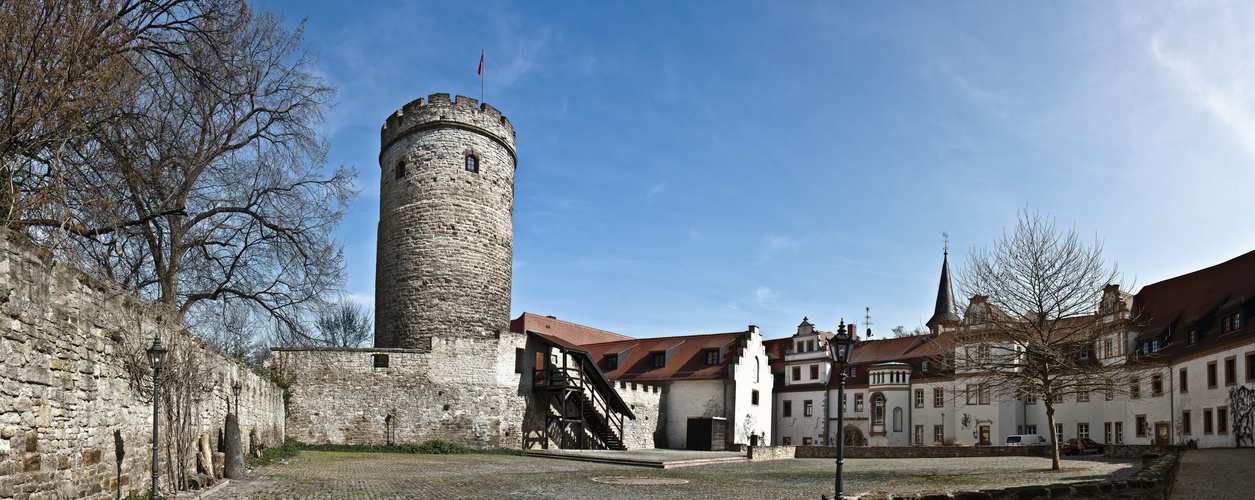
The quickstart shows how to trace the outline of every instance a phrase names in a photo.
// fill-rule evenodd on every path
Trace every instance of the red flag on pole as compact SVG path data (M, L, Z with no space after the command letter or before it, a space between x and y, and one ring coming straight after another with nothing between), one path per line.
M481 58L477 72L477 74L482 75L483 66L484 62L484 54L482 50L481 53Z

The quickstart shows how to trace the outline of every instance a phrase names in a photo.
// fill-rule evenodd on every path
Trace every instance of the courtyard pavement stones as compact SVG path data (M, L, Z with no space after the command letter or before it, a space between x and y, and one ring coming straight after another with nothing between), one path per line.
M302 452L291 461L264 466L252 472L250 479L238 480L201 497L210 500L245 499L385 499L518 498L587 500L597 498L720 499L724 498L773 499L819 498L821 494L832 495L835 464L832 459L799 459L715 464L664 470L612 464L501 455L416 455L353 453ZM1125 479L1140 467L1140 461L1094 457L1065 459L1062 472L1045 472L1051 461L1042 457L975 458L885 459L846 459L843 490L849 495L877 492L898 494L939 495L959 490L975 490L1035 486L1045 491L1044 484ZM682 460L682 454L668 457Z
M1171 495L1172 500L1250 499L1255 497L1255 448L1189 450L1182 455Z

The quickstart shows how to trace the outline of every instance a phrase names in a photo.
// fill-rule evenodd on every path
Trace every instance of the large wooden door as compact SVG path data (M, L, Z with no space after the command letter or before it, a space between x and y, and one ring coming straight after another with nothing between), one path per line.
M1160 445L1166 445L1170 444L1170 425L1167 423L1156 423L1155 428L1155 444Z
M986 425L981 425L979 428L979 445L987 446L991 444L990 439L990 426Z

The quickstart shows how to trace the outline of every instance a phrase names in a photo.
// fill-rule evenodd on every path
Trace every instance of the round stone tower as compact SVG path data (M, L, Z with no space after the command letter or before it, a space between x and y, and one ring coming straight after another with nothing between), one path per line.
M381 132L380 222L378 227L375 320L375 347L430 349L432 336L444 338L487 338L509 329L511 295L513 185L516 162L514 129L497 109L461 95L451 102L449 94L434 94L411 102L389 116Z

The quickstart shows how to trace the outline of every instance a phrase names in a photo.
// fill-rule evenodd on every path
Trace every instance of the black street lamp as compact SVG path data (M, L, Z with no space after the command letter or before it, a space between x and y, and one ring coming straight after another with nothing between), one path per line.
M159 382L159 373L166 359L168 352L160 343L159 337L155 336L153 345L147 351L147 358L153 370L153 421L152 444L152 483L150 495L150 500L159 500L158 483L159 476L158 467L158 411L160 399Z
M844 415L845 401L844 396L845 366L849 361L853 343L852 335L846 331L846 327L842 318L837 334L828 342L828 348L833 364L833 371L838 379L838 417L836 470L835 479L835 493L834 500L841 500L843 496L842 477L844 438Z
M242 391L241 383L237 379L234 383L232 387L232 392L235 397L235 414L238 422L239 414L239 398Z

